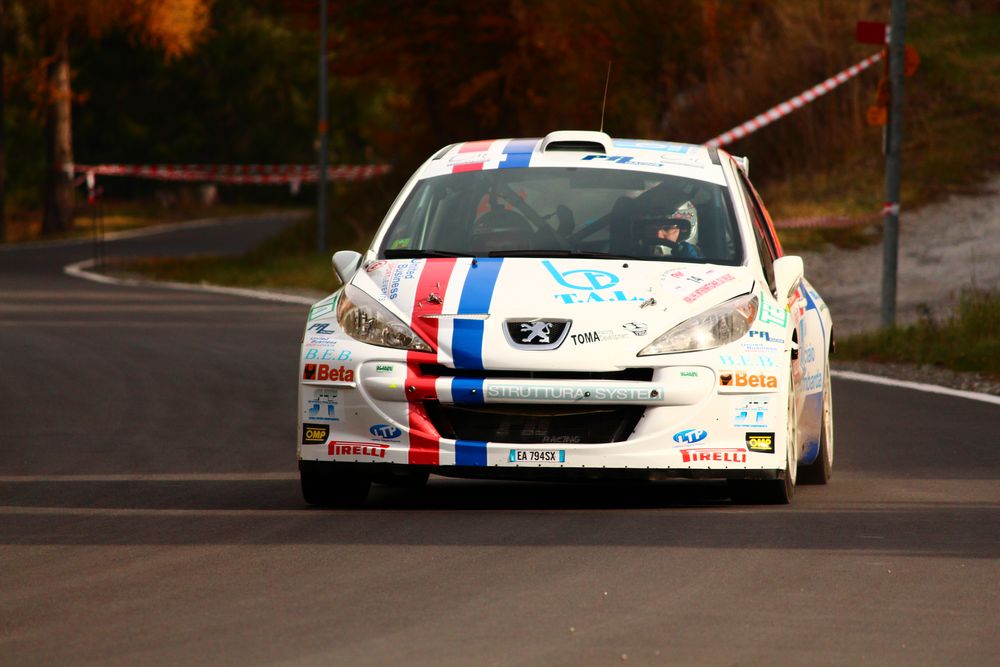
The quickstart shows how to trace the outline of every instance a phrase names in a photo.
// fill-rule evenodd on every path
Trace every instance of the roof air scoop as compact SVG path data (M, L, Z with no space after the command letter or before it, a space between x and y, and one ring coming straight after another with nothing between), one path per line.
M557 151L596 153L607 154L611 153L613 145L611 137L604 132L577 130L565 130L550 132L543 140L541 149L542 153Z

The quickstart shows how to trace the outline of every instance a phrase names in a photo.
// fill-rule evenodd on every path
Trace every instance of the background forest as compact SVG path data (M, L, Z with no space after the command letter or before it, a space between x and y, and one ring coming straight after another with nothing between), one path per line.
M410 170L433 151L453 141L504 136L541 136L554 129L598 129L609 60L612 66L603 128L613 136L704 142L876 52L877 47L854 42L857 20L888 21L889 0L548 0L330 1L329 46L330 164L392 163L393 174L374 181L333 185L331 242L343 245L342 235L372 230ZM46 216L59 141L54 131L60 101L73 109L67 147L76 164L212 163L315 163L317 155L318 0L0 0L3 20L3 149L6 159L4 237ZM1000 167L998 0L910 0L906 40L921 52L920 71L906 81L903 168L903 205L914 205L979 180L984 170ZM881 71L881 64L799 111L726 148L750 158L755 179L777 218L824 214L866 216L877 212L882 199L881 129L865 123ZM292 195L286 186L221 186L221 202L313 206L314 187ZM105 201L156 201L155 195L190 187L124 178L101 178ZM67 63L68 91L57 86L60 52ZM72 207L79 214L86 199L78 186ZM44 229L56 233L66 228L53 219Z

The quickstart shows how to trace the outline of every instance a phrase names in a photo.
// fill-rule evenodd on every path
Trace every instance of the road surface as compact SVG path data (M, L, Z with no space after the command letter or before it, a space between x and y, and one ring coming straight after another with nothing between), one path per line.
M835 476L827 487L799 487L791 507L732 507L723 484L676 481L644 486L566 485L432 479L424 490L374 488L367 509L352 511L310 509L300 497L295 463L297 350L307 307L224 295L98 284L63 275L62 266L88 257L89 245L0 250L0 665L262 664L313 665L609 665L991 665L1000 653L996 622L1000 615L1000 405L846 380L834 380L836 447ZM109 243L108 255L172 253L208 248L235 250L274 230L259 222L190 229Z

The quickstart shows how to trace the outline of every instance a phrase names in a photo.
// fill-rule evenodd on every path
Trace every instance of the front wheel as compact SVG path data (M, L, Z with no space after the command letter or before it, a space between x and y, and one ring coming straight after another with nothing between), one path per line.
M301 470L300 475L302 493L306 502L312 505L323 507L360 507L364 505L370 489L371 481L367 478L342 472L323 472L312 470Z
M832 394L829 367L824 382L822 419L820 433L820 444L818 456L811 464L802 467L799 471L799 479L800 483L822 485L827 484L832 474L833 454L834 439L833 434Z

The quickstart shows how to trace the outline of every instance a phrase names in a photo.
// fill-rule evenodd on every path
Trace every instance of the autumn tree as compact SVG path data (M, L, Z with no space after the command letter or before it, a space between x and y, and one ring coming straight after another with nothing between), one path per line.
M35 7L35 17L41 29L45 55L44 62L45 80L40 87L40 103L45 107L47 175L44 186L44 213L42 231L46 234L67 230L72 226L74 198L73 194L72 105L74 97L70 64L71 49L76 40L98 38L114 27L125 27L141 42L160 49L168 60L190 51L208 27L211 0L46 0Z

